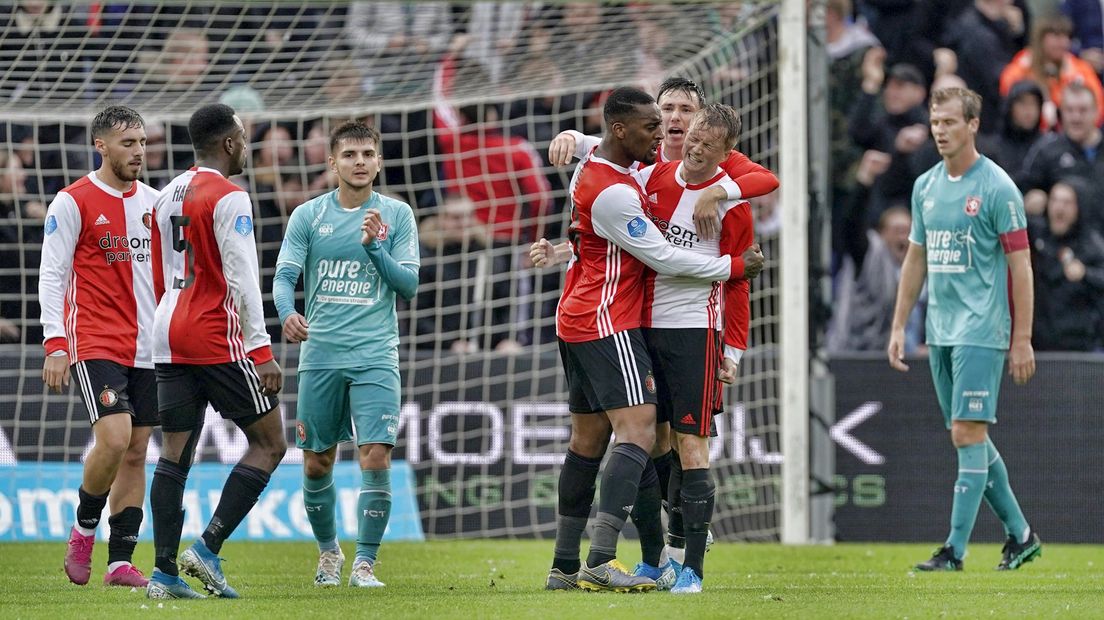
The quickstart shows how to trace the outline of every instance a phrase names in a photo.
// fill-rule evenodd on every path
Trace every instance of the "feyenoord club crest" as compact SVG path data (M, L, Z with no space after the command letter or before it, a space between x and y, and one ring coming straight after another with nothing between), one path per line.
M104 407L110 407L115 405L118 401L118 395L116 391L105 385L98 398L100 404Z
M964 210L966 214L972 217L977 215L980 210L982 202L980 197L974 196L970 196L966 198Z
M152 226L152 214L147 212L142 215L142 221L143 225L148 229L146 230L151 230Z
M389 229L387 223L381 223L381 226L377 235L377 239L380 241L385 241L387 238Z
M645 379L645 387L649 393L655 394L656 390L656 386L655 381L653 374L649 372Z
M301 422L297 422L296 427L296 433L298 438L300 442L306 442L306 433L304 424Z

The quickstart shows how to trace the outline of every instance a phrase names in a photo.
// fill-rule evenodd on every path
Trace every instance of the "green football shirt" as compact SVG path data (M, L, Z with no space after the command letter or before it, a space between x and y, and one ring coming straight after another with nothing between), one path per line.
M304 274L305 318L309 326L309 337L300 349L299 370L343 368L358 366L397 366L399 334L395 304L396 294L380 276L361 243L361 227L366 208L377 208L386 227L379 237L383 248L399 265L412 265L416 271L420 263L416 221L410 205L374 192L368 202L354 210L343 209L337 201L337 192L333 191L305 203L292 212L277 263L294 266Z
M966 345L1005 349L1009 346L1011 327L1009 304L1009 272L1003 243L1010 241L1009 233L1023 230L1026 225L1022 195L1007 174L988 158L981 156L963 176L954 179L948 175L945 164L941 162L920 176L914 184L911 203L912 219L910 242L925 246L927 258L928 298L926 330L928 344L945 346Z

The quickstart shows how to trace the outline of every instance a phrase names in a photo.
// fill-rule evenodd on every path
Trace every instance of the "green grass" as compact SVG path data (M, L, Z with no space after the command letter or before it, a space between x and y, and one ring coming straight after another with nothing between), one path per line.
M69 584L61 568L64 544L0 544L0 618L223 618L516 618L660 618L696 620L707 618L773 618L1098 617L1104 612L1104 554L1098 545L1045 545L1043 557L1015 572L999 573L992 570L999 558L998 545L972 545L964 573L914 574L908 567L931 554L932 545L853 544L811 547L784 547L776 545L716 544L706 558L706 592L693 598L657 593L633 595L541 591L551 555L552 541L446 541L385 545L377 574L388 586L381 590L319 589L311 584L317 553L313 544L287 543L257 544L230 541L223 550L228 579L244 597L238 600L149 601L142 592L100 586L108 545L96 545L92 582L83 588ZM621 541L626 564L639 558L634 541ZM153 553L150 544L142 544L135 555L146 569ZM351 557L352 544L345 544L346 555Z

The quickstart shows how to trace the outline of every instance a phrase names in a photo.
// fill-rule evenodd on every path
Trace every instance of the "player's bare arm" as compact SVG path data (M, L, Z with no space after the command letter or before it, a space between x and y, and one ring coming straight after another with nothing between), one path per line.
M927 274L926 249L917 243L910 243L902 268L890 337L887 349L887 357L891 368L906 373L910 367L904 363L905 343L905 328L909 315L916 303L925 278Z
M1011 343L1009 354L1009 372L1016 384L1022 385L1028 382L1035 373L1035 362L1033 348L1031 343L1034 305L1033 278L1029 249L1024 249L1006 254L1011 275L1012 297L1015 310L1013 321Z

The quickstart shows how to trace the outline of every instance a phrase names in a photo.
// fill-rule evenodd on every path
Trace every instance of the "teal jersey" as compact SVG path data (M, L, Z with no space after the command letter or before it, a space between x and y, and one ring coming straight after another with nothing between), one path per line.
M416 221L410 205L374 192L367 202L355 210L344 210L337 201L337 190L304 203L292 212L278 259L277 264L291 266L303 272L305 296L305 318L309 326L309 339L302 344L299 361L299 370L397 366L399 335L395 304L396 293L381 276L361 242L361 227L366 209L377 208L386 227L379 237L382 248L398 265L411 266L416 273L420 263Z
M961 178L950 178L942 161L920 176L914 184L911 203L912 219L910 241L926 247L928 284L927 329L927 344L943 346L966 345L1004 349L1009 346L1011 323L1009 307L1009 272L1003 244L1005 236L1026 227L1022 195L1007 174L988 158L981 156Z

